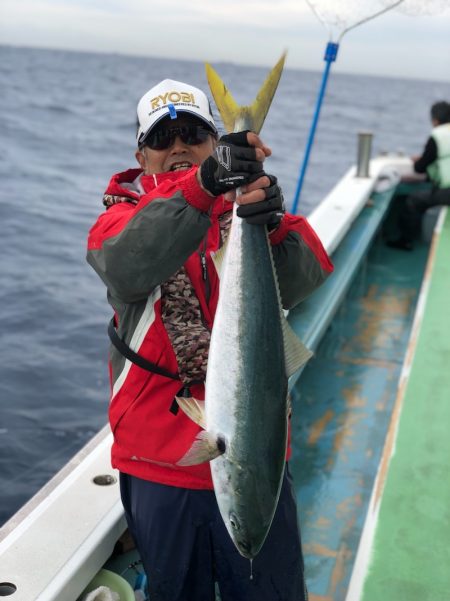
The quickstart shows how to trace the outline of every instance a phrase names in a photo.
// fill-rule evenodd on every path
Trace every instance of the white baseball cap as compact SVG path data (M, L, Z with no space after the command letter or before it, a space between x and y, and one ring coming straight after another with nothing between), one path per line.
M139 125L137 133L137 141L140 146L154 127L164 118L168 116L172 119L176 119L179 113L188 113L200 119L216 134L217 130L213 117L210 104L206 94L199 89L189 84L169 79L165 79L147 92L140 100L137 107L137 114Z

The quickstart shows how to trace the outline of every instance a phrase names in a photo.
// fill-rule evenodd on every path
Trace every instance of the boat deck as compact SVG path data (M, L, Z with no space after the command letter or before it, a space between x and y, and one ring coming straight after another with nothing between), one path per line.
M342 282L330 280L309 303L310 307L324 306L335 295L346 295L345 301L336 314L318 311L313 326L302 323L309 307L289 317L298 333L301 322L310 346L316 347L314 357L293 386L293 455L291 466L296 484L310 601L348 601L348 589L372 497L377 475L383 462L383 449L396 406L401 375L429 253L429 244L419 243L412 254L387 248L379 229L392 195L374 197L374 204L367 207L361 216L362 230L359 234L356 227L333 257ZM397 594L389 596L375 577L376 585L367 580L365 601L388 599L397 601L423 598L418 594L401 597ZM127 570L122 558L107 564L132 581L133 570ZM346 280L346 266L353 261L360 261L357 278ZM327 332L319 344L311 333L320 330L318 319L323 319ZM439 470L435 476L441 487L436 497L445 500L445 480ZM405 571L420 571L420 565L410 563L406 545L404 561ZM376 238L368 254L359 244L369 245L368 227ZM414 486L408 493L413 506L421 488ZM392 503L390 517L397 519L398 492ZM379 530L390 541L391 525L388 518L385 530ZM379 559L379 573L385 573L384 550ZM399 527L399 537L411 518L405 515L405 521ZM395 566L396 546L387 564ZM405 445L406 456L411 439L409 431ZM360 590L351 601L363 601ZM441 307L437 312L437 322L445 310ZM377 544L384 549L387 541L381 539ZM420 429L425 421L423 416L417 421ZM440 302L445 302L447 296L443 292ZM440 422L443 431L448 419ZM439 569L446 571L447 561ZM440 513L449 512L444 505ZM400 492L405 485L399 480Z
M428 244L420 244L411 254L385 247L380 229L390 225L393 194L406 191L397 186L397 171L409 167L399 159L390 157L371 162L372 180L358 179L351 170L309 218L333 256L336 271L318 291L288 314L292 327L316 354L304 370L290 379L293 402L293 458L290 466L296 481L310 601L450 600L450 555L446 545L450 537L448 500L450 489L445 461L449 456L450 439L446 427L449 422L450 346L449 318L445 321L449 292L450 223L448 218L438 244L434 244L425 277L430 286L426 297L422 282L429 251ZM136 551L110 557L117 540L126 528L118 492L117 475L110 465L111 435L106 427L0 530L0 597L14 593L14 599L75 599L102 566L115 571L133 584L139 558ZM403 394L417 339L420 343L412 369L412 379L404 398ZM40 553L41 548L55 548L55 537L66 542L56 553ZM425 315L422 331L418 325L417 315ZM80 516L74 529L73 515Z
M449 210L432 252L424 293L422 315L415 354L411 366L406 389L399 399L398 420L393 423L392 436L385 450L384 463L388 474L384 482L384 472L375 491L373 508L366 525L366 536L360 552L362 558L353 579L349 601L377 601L381 599L400 601L448 601L450 597L450 487L449 469L450 449L450 325L449 310L450 288L450 214Z
M310 601L341 601L345 598L390 420L429 248L427 244L420 243L412 253L389 249L379 234L350 289L345 302L334 317L314 356L293 389L293 457L291 466L296 484ZM341 255L334 258L341 274L345 272L346 261L351 261L355 250L342 246Z

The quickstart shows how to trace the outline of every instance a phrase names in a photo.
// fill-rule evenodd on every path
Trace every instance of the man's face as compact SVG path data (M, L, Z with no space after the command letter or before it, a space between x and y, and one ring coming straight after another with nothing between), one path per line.
M204 142L194 145L183 142L180 135L176 135L171 145L167 148L160 150L155 150L146 146L136 152L136 157L145 175L174 171L186 170L191 168L192 166L201 164L207 157L211 155L215 147L216 141L214 135L210 134ZM180 128L185 126L202 125L201 121L194 117L187 115L180 115L177 119L173 120L169 118L165 119L155 128L155 132L173 128Z

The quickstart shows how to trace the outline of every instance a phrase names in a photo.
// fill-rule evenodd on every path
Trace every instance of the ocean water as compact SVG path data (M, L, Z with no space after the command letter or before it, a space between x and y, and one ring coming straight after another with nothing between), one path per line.
M203 63L112 55L28 49L0 46L0 282L1 343L0 348L0 526L106 423L108 402L107 347L106 325L110 314L103 285L85 261L86 234L102 209L102 194L111 174L135 165L134 150L135 107L138 99L147 89L165 77L186 81L207 89ZM449 86L444 83L332 74L330 80L300 204L300 211L306 216L355 161L357 131L370 130L374 133L374 153L385 150L419 154L429 131L429 107L434 101L450 97ZM261 135L274 152L266 168L279 177L288 206L292 200L322 73L286 69ZM241 105L252 101L268 70L223 63L214 65Z

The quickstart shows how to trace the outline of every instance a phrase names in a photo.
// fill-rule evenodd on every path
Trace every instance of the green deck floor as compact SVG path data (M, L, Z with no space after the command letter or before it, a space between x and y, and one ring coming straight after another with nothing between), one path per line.
M394 453L390 463L377 523L368 572L360 601L450 601L450 284L450 215L449 211L437 246L431 281L424 314L410 376L403 403Z
M344 601L365 520L397 393L397 389L428 253L427 244L418 244L413 254L388 248L379 235L371 248L324 337L292 392L293 406L292 430L293 448L291 468L296 486L306 568L306 577L311 601ZM335 286L336 278L344 276L348 257L352 252L351 244L343 258L334 257L336 276L329 279L326 285Z

